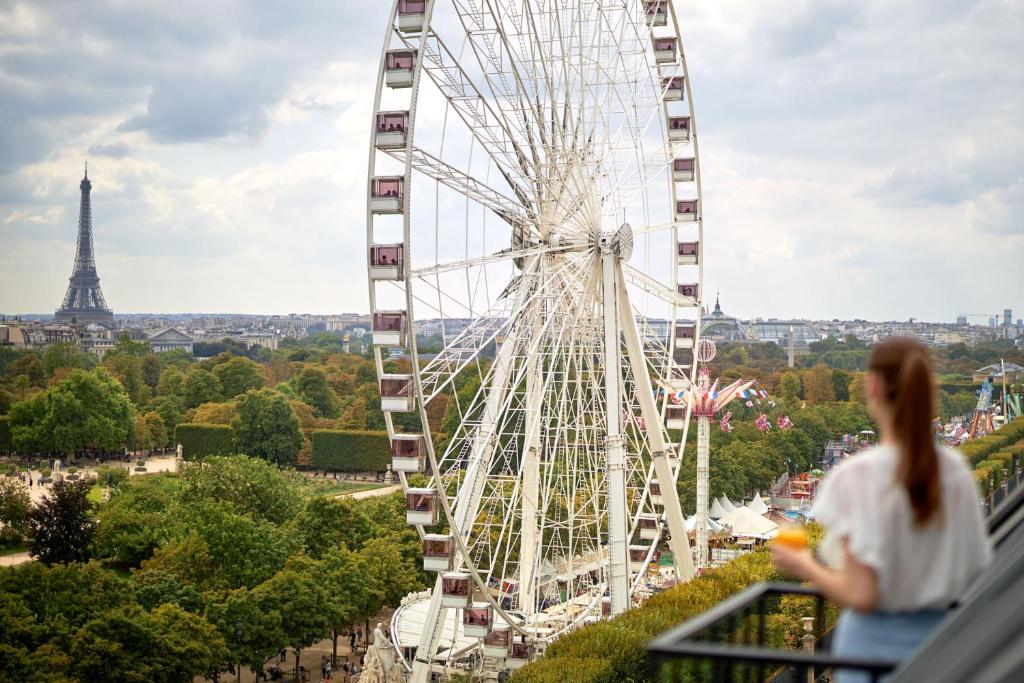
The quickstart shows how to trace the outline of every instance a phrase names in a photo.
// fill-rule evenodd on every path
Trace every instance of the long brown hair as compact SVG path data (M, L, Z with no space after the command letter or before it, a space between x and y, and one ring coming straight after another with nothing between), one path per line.
M868 370L877 374L883 385L884 400L893 408L895 437L900 445L900 462L896 478L907 490L913 512L915 526L922 526L932 519L941 506L941 491L938 452L932 427L933 408L935 400L935 389L929 352L919 341L905 337L890 337L874 347L868 363Z

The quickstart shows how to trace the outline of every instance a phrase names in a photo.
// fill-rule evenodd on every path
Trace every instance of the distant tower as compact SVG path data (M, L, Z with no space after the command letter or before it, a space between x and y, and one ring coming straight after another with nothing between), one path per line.
M97 323L111 329L114 327L113 313L107 306L100 288L100 281L97 273L94 256L90 198L91 184L88 178L86 165L85 175L80 184L81 195L76 254L73 271L69 281L69 285L61 307L55 312L55 321L62 322Z
M343 336L343 353L350 353L350 335L346 332Z
M789 328L788 341L788 368L795 368L795 341L794 337L795 333L794 326L790 324Z

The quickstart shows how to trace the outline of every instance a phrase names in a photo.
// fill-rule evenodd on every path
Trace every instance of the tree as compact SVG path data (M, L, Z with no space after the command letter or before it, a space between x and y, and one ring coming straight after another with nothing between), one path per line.
M223 397L227 399L231 399L250 390L264 388L265 380L258 364L247 358L239 356L233 356L228 360L215 366L212 371L220 383Z
M145 477L132 477L117 486L107 503L100 507L98 514L98 526L95 538L95 555L122 568L138 567L142 561L149 558L157 547L170 535L170 528L181 485L177 477L166 475Z
M298 420L287 398L279 393L269 389L263 389L258 391L250 391L238 399L237 409L239 417L231 424L234 430L236 450L240 453L262 458L280 465L294 465L299 451L302 445L302 439Z
M181 369L174 365L170 365L162 370L157 384L156 391L158 396L171 396L180 397L184 395L185 375Z
M230 425L239 416L233 402L212 402L210 403L205 403L190 411L185 420L190 423L211 424Z
M282 470L263 460L245 456L209 457L202 463L186 463L180 477L182 485L181 499L184 504L189 505L205 502L213 502L234 512L278 525L284 525L295 517L303 508L305 501L305 482L301 476L293 471Z
M211 372L198 368L193 368L187 375L184 382L182 398L186 409L194 408L204 403L220 401L222 396L222 390L219 380Z
M865 384L865 373L858 372L853 374L850 380L848 388L848 401L858 403L863 403L866 401Z
M151 352L142 357L141 362L143 380L149 389L151 394L157 390L159 379L162 373L162 367L160 362L155 353Z
M150 402L146 408L146 412L155 412L160 416L168 436L172 435L176 427L182 420L182 402L180 398L176 396L158 396Z
M791 405L796 404L799 400L799 396L801 389L801 384L799 376L794 372L786 372L781 377L779 383L779 390L778 392L779 398Z
M73 344L66 342L59 342L46 348L42 355L42 363L46 377L51 377L59 369L87 369L95 365L94 356L80 352Z
M145 414L136 415L134 426L134 444L136 449L143 449L147 450L166 445L168 441L167 432L162 419L158 413L152 411Z
M13 545L21 542L28 531L28 516L31 509L31 499L27 488L14 478L6 478L0 479L0 545Z
M73 370L67 378L45 392L13 407L11 417L12 434L16 448L23 452L55 450L70 454L85 448L120 449L134 428L134 409L122 386L102 367L91 371Z
M308 499L305 507L296 519L296 528L309 556L318 559L334 548L343 547L355 550L360 548L375 532L374 524L354 501L347 498L337 499L326 496L319 496Z
M144 378L142 357L131 353L119 351L116 345L115 348L104 355L103 364L120 383L136 405L140 406L148 403L151 397L151 391ZM127 342L134 345L136 342Z
M92 514L92 506L87 497L91 485L84 480L75 482L61 481L54 483L51 494L47 496L29 513L28 520L30 539L30 554L48 566L55 563L82 562L88 560L96 527Z
M832 371L826 364L819 364L803 374L804 396L808 403L813 404L825 403L837 400L832 380Z
M314 408L317 417L336 418L339 414L339 410L337 398L334 393L328 385L326 375L320 368L306 367L298 375L292 378L291 382L295 388L299 398Z

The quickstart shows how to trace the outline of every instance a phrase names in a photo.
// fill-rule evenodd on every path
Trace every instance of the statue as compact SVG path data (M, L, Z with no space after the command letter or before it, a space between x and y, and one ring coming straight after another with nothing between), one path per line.
M373 642L368 647L364 659L365 667L359 678L359 683L396 683L402 680L402 667L396 662L396 648L384 634L381 623L379 622L373 632Z

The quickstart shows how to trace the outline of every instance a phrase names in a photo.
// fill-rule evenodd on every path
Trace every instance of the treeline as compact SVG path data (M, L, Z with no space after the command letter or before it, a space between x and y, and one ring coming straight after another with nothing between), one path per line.
M119 482L109 501L95 510L85 499L88 484L60 482L53 487L48 522L62 531L33 538L33 552L43 560L0 570L0 629L4 634L0 664L0 680L182 681L232 670L237 662L255 671L282 648L303 649L367 619L386 606L396 605L406 593L426 587L416 532L406 525L401 495L358 500L326 498L306 478L257 459L238 456L187 464L182 474L135 477Z
M198 447L198 456L242 452L284 465L313 465L313 433L318 431L375 432L385 429L374 365L367 357L343 352L340 335L323 333L301 342L293 341L277 351L257 353L258 361L246 356L238 345L225 342L219 355L199 362L181 351L153 354L146 345L123 338L100 360L63 343L41 350L0 348L0 418L0 451L12 450L24 454L62 453L67 455L149 449L178 444L176 430L180 424L228 427L230 438L224 429L205 431L214 441L213 449ZM395 420L404 429L419 429L417 415L401 415ZM409 371L407 362L392 359L386 369L392 372ZM321 447L318 457L323 462L336 462L340 456ZM442 416L448 403L442 395L430 408ZM367 456L376 466L381 458ZM56 432L54 425L69 426Z

